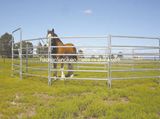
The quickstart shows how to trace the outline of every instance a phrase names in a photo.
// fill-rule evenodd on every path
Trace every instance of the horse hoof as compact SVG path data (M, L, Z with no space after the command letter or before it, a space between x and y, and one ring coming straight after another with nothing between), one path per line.
M61 80L65 79L65 75L62 75L61 78Z
M55 76L54 75L53 79L56 80L59 78Z
M74 74L70 75L70 78L73 78L74 76Z

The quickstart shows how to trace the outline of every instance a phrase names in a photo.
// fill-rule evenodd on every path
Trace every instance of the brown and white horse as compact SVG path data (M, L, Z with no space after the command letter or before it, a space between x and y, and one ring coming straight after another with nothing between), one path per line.
M60 60L61 64L61 79L64 79L66 77L73 77L74 75L72 69L73 71L73 65L72 63L68 63L68 70L69 70L67 75L65 77L64 70L64 65L63 60L66 59L67 59L67 62L72 60L77 61L77 56L76 47L71 43L63 44L63 43L60 39L59 37L58 39L57 33L56 35L53 28L52 30L48 30L47 37L50 38L51 42L51 54L53 54L52 57L54 60L55 62L56 60L55 64L53 61L53 66L55 70L57 70L57 68L58 62L56 61ZM57 78L57 72L58 71L54 71L54 77ZM69 55L70 54L72 55Z

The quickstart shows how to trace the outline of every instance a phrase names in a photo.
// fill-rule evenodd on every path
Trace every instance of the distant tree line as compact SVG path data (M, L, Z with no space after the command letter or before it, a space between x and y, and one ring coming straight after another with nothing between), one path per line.
M2 57L11 58L12 54L12 35L8 33L3 34L0 38L0 57ZM28 51L28 54L33 54L33 44L31 42L27 42L23 41L22 44L23 49L22 50L22 54L26 54ZM18 57L19 51L18 49L20 49L20 42L14 44L14 50L15 48L14 53L15 54L16 54L18 55L14 57ZM25 58L25 55L24 56Z
M22 51L23 57L27 57L26 56L28 53L28 57L33 57L33 44L30 42L22 41ZM20 42L16 43L14 45L14 54L15 56L13 57L18 57L20 46Z
M12 39L12 35L8 33L6 33L0 37L0 56L3 57L11 57L11 53L12 41L11 43Z
M45 43L43 46L41 42L39 42L38 45L36 52L36 53L42 57L49 57L45 54L48 54L48 47Z

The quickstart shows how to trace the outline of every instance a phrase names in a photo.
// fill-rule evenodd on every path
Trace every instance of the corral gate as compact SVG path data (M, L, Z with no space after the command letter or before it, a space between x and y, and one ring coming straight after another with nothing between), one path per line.
M54 69L52 65L55 63L65 63L65 64L69 63L74 64L74 68L72 71L74 72L75 76L71 78L67 77L64 79L85 80L105 80L108 82L108 86L111 87L111 81L116 79L130 79L153 78L160 78L160 38L156 37L151 37L129 36L120 36L110 35L106 36L89 37L87 36L81 37L58 37L64 42L71 42L76 45L77 50L77 54L71 54L79 57L77 61L70 61L66 60L62 61L54 61L51 57L56 54L51 54L51 49L59 46L51 46L50 39L46 38L40 38L24 40L17 41L12 40L12 71L13 75L19 74L21 80L22 78L28 76L33 76L40 77L48 79L48 84L51 85L51 81L55 79L52 73L56 70L61 72L61 68ZM64 72L71 71L66 68L65 67ZM69 53L64 55L70 55ZM60 55L59 53L55 55ZM60 77L57 79L61 79Z

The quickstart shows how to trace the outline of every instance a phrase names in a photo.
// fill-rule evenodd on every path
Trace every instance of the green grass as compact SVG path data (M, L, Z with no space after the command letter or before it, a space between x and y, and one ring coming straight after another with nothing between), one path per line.
M52 86L48 86L47 79L32 77L25 78L21 80L17 77L11 77L11 61L7 58L5 62L0 58L0 119L49 119L112 119L160 119L160 79L151 79L129 80L112 80L112 87L110 90L106 85L106 81L92 81L72 80L62 81L58 80L52 83ZM127 74L114 73L115 77L129 75L137 75L137 73L130 74L126 73ZM160 75L159 72L143 72L138 75L156 74ZM81 77L85 75L79 73L77 76ZM139 65L140 66L136 66L140 68L148 66ZM45 76L47 73L42 72ZM86 76L90 74L85 74Z

